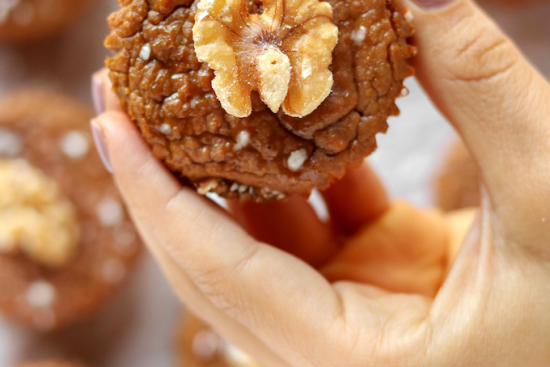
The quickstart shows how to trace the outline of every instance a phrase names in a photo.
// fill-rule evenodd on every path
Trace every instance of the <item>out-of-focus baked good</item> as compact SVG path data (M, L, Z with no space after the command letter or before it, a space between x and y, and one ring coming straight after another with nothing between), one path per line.
M120 286L132 270L140 253L141 243L124 207L110 174L105 169L93 145L89 124L90 112L78 102L68 97L43 90L28 90L13 94L0 102L0 188L0 272L0 313L6 317L41 330L48 331L86 317L101 306Z
M47 37L59 32L78 19L87 5L92 2L89 0L0 0L0 41L20 41L33 40Z

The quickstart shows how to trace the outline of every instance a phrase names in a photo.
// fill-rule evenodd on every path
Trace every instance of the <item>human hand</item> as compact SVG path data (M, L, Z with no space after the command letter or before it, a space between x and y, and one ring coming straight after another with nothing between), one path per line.
M101 151L108 154L117 182L140 232L182 301L215 329L266 366L405 366L542 365L550 362L550 195L548 191L550 144L550 86L527 62L505 36L470 0L455 0L448 6L425 10L408 0L417 30L415 41L420 53L415 62L419 79L441 111L447 116L464 140L480 168L483 185L483 208L455 258L471 213L445 217L441 213L416 210L403 203L389 204L381 185L367 166L353 170L324 193L331 217L331 225L320 222L306 202L299 198L260 205L230 203L231 215L189 189L181 186L153 156L133 124L116 109L116 97L105 92L108 111L95 120ZM422 0L435 6L444 0Z

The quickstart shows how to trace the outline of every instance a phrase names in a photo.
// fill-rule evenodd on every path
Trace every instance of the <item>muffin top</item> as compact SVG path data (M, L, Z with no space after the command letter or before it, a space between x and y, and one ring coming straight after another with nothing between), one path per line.
M342 176L348 165L358 163L376 148L375 134L387 130L387 117L399 113L394 101L402 92L404 79L414 73L407 61L416 51L406 41L413 33L404 8L392 0L269 1L247 0L228 2L221 0L119 0L122 9L110 16L111 33L105 44L116 54L107 61L114 90L158 158L180 177L191 181L201 194L211 191L226 197L261 200L281 198L294 193L306 195L314 188L326 189L331 181Z

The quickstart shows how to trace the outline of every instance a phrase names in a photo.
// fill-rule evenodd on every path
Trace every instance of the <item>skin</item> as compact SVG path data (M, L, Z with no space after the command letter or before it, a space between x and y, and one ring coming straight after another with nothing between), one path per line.
M377 366L534 366L550 364L550 169L550 86L490 19L469 0L457 0L429 11L405 0L405 5L411 9L417 31L414 41L420 51L414 61L419 79L428 94L461 135L481 171L483 204L477 213L468 210L444 216L441 212L416 209L402 202L390 203L376 175L365 165L348 171L347 175L324 193L332 222L321 223L305 201L295 197L287 202L263 205L230 203L230 214L189 189L181 186L153 156L131 121L118 110L104 73L96 75L96 80L103 80L108 111L94 119L105 139L115 177L140 232L183 304L266 367Z

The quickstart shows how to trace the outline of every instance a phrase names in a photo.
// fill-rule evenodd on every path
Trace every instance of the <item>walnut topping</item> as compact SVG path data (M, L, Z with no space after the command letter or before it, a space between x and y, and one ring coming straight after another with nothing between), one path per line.
M33 260L50 267L58 267L70 260L76 251L79 239L79 232L75 209L72 203L61 196L56 182L46 176L23 160L5 160L0 160L0 251L9 253L21 251Z
M201 0L198 5L193 32L196 53L199 61L207 63L216 73L212 86L225 111L236 117L248 117L252 111L251 92L257 90L263 102L275 113L281 107L288 116L303 117L314 111L330 93L333 83L333 76L328 68L332 61L332 51L336 45L338 37L338 29L332 22L332 8L328 3L315 0L263 0L264 11L260 14L250 14L247 10L244 0Z

